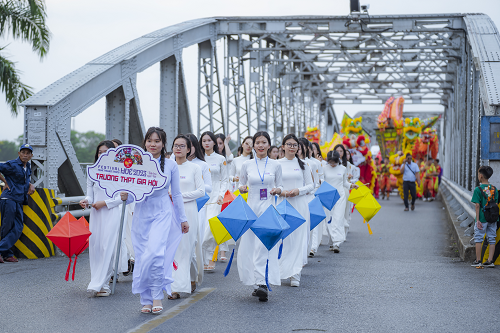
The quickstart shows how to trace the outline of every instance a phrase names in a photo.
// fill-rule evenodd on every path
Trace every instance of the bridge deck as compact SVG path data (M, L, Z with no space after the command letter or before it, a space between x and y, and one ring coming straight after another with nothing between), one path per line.
M428 203L418 201L415 212L404 212L400 199L393 196L391 201L381 201L382 209L371 223L373 235L369 237L366 226L356 212L353 217L352 229L339 254L335 254L322 245L318 254L303 271L301 287L292 289L286 280L283 286L274 288L268 303L260 303L250 296L251 289L240 284L235 265L226 279L222 274L225 264L218 264L215 273L206 275L202 288L212 287L216 289L175 317L161 324L155 331L162 332L181 327L183 332L218 332L229 329L233 332L271 331L286 332L299 329L338 330L343 332L398 331L418 332L427 331L464 331L477 329L497 331L497 319L492 311L500 306L499 268L478 270L461 261L452 249L445 214L440 201ZM85 290L90 277L88 256L84 255L78 260L75 282L64 282L64 274L68 262L66 258L56 257L31 261L23 260L17 264L3 263L0 272L2 291L0 310L3 315L2 331L26 331L49 332L69 330L73 332L123 332L156 317L139 314L139 298L130 293L132 277L122 277L117 286L116 295L105 298L87 298ZM182 302L164 300L164 306L171 307ZM480 318L474 313L488 313Z

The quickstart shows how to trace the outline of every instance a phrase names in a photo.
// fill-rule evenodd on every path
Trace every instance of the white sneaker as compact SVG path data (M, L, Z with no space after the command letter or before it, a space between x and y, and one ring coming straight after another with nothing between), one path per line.
M300 281L299 281L295 279L291 278L291 287L299 287L300 285Z

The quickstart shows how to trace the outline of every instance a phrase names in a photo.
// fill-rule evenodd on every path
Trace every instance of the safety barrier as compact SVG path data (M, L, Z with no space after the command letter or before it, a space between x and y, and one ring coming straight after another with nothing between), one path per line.
M21 258L36 259L46 257L54 256L54 246L52 242L46 238L46 234L53 228L53 220L51 215L55 213L54 209L55 205L52 199L55 195L54 190L41 188L37 188L34 194L28 197L28 204L23 206L24 220L24 226L23 231L19 239L15 244L13 250L16 257ZM1 215L0 217L0 225L1 223Z
M75 196L73 197L59 197L53 198L53 201L56 206L66 206L65 210L58 212L54 212L52 215L53 221L57 221L69 211L75 218L79 218L83 216L90 216L90 209L88 208L81 210L82 209L74 210L69 210L69 206L72 205L78 204L81 200L85 199L85 196Z

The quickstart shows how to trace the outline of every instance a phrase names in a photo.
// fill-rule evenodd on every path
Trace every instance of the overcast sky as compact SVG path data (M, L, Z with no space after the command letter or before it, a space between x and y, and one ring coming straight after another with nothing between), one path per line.
M150 32L185 21L203 17L222 16L275 16L298 15L349 15L349 0L308 1L298 0L255 0L251 1L219 0L206 1L196 0L181 1L125 0L47 0L48 25L52 33L51 46L47 58L40 62L28 45L6 39L0 41L0 47L11 43L1 54L17 62L16 66L23 72L22 79L37 92L67 74L103 54L123 44ZM500 0L420 0L416 1L400 0L368 0L361 2L370 4L370 15L393 14L468 13L487 13L499 27L500 25ZM138 75L138 88L143 115L146 127L157 125L159 121L159 65L157 64ZM77 131L93 130L104 133L104 97L74 120ZM1 121L0 140L13 140L23 132L23 112L16 118L11 117L9 107L0 101L0 111ZM197 51L192 47L183 53L191 112L196 112L196 88L197 80L196 61ZM340 105L335 108L339 116L344 110L352 114L358 110L354 108ZM382 110L382 106L373 105L357 107L361 110ZM411 106L406 106L405 110L413 110ZM416 111L423 108L416 105Z

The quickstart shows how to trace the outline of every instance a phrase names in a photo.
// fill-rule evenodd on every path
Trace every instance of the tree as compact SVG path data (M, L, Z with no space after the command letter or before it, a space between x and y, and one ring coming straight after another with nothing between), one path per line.
M50 32L45 23L47 17L44 0L0 0L0 37L6 38L9 33L14 40L19 40L30 43L34 52L42 59L46 56L49 48L50 38ZM5 50L6 46L0 48L0 88L5 95L6 101L10 106L12 115L17 116L20 103L32 95L31 87L21 82L20 73L15 67L15 63L3 56L1 51Z
M5 141L0 141L0 161L3 162L14 159L18 157L17 151L18 152L19 147L15 142Z
M105 140L105 135L91 131L83 133L72 130L70 139L72 144L74 148L78 159L80 163L93 163L97 146L101 141Z

